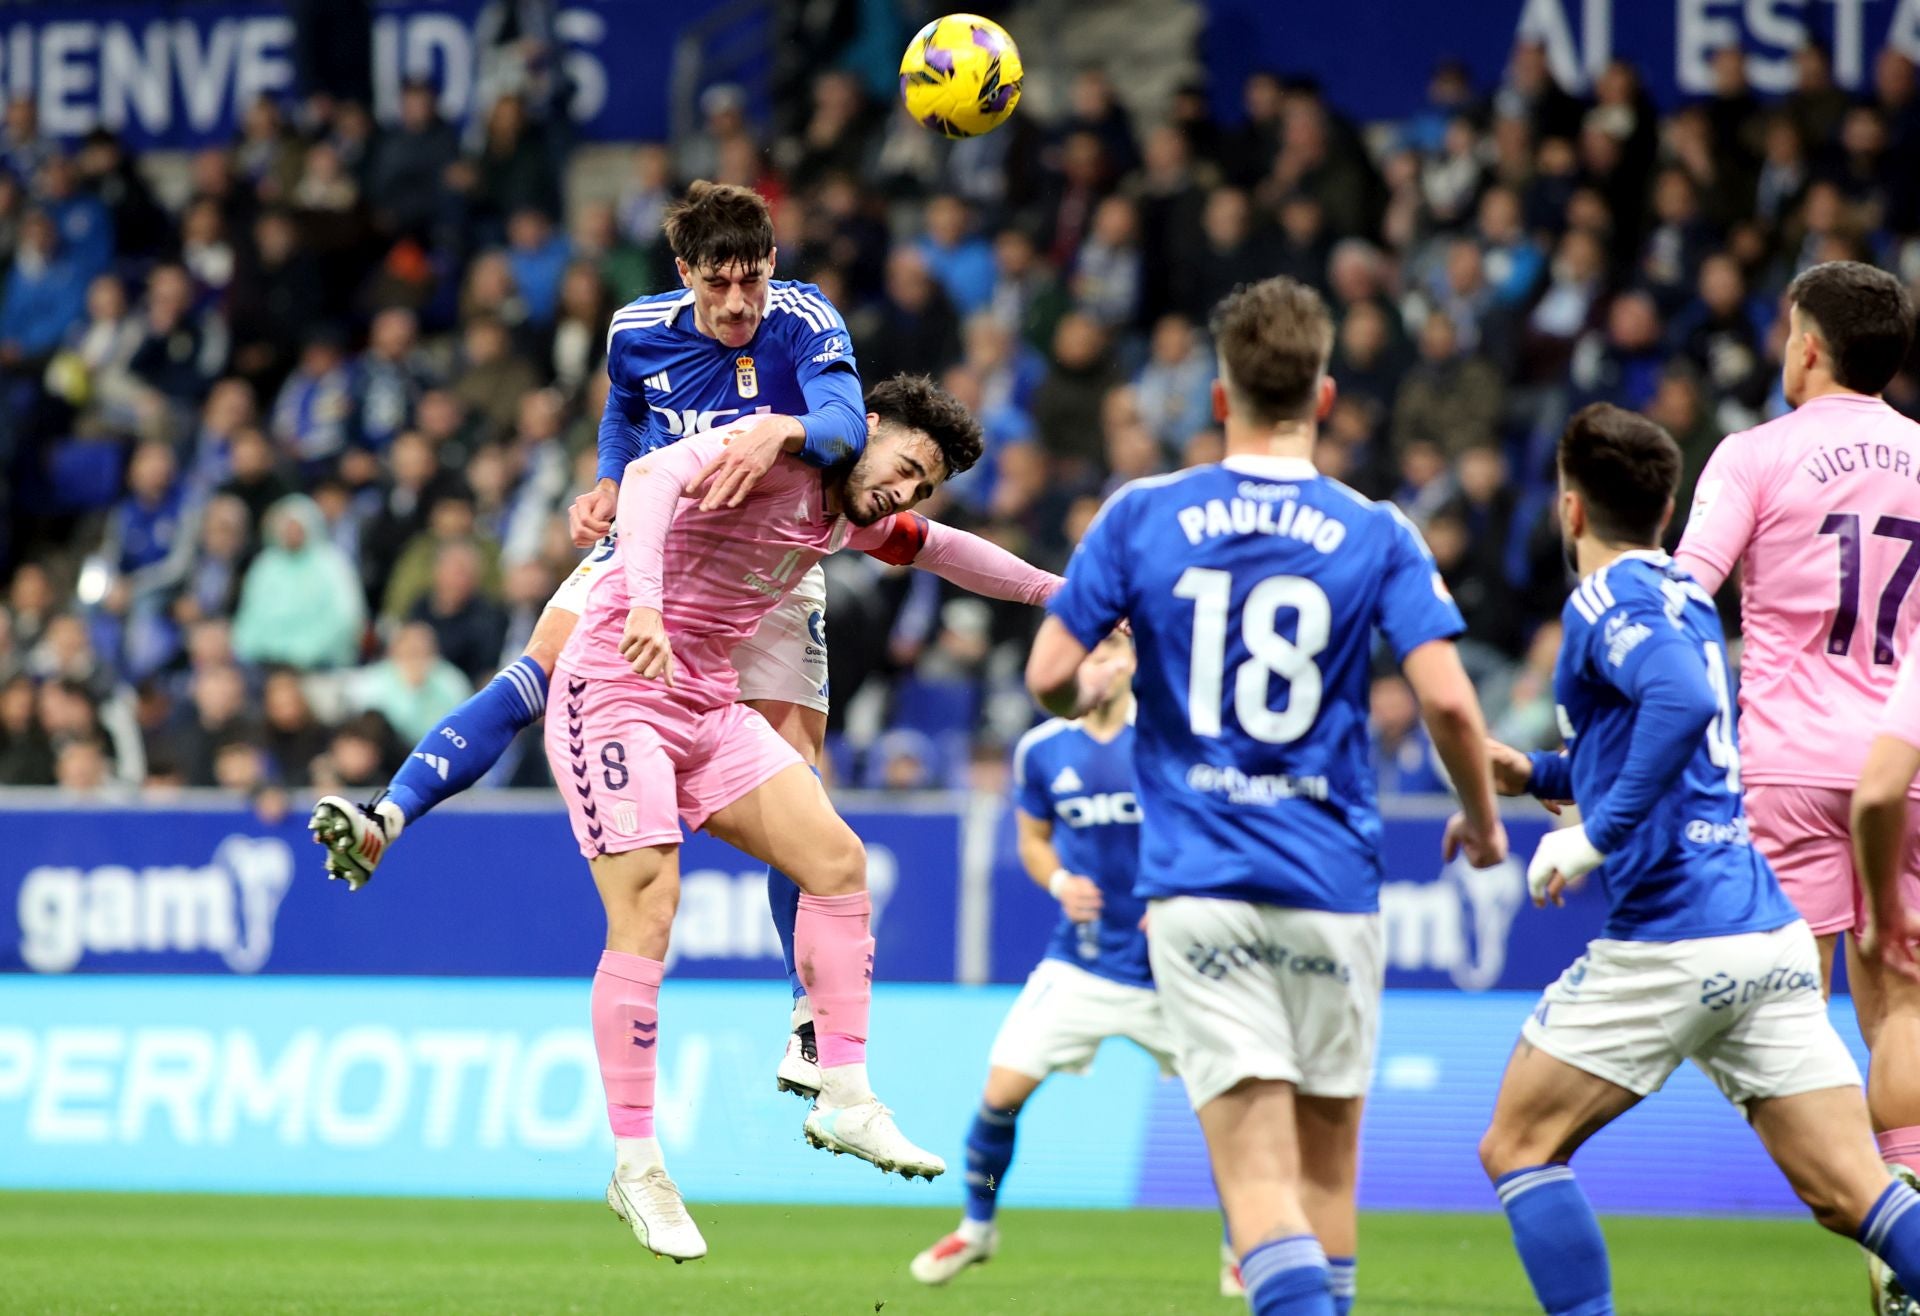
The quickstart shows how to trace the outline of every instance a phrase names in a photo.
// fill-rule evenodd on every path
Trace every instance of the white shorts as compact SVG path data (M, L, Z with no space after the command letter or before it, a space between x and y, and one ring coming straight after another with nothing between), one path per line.
M739 679L740 700L773 700L801 705L823 713L828 711L828 659L824 625L825 573L817 562L761 622L755 633L736 647L732 656ZM614 536L602 538L550 598L546 607L584 616L592 588L616 570Z
M1683 1060L1691 1059L1732 1102L1743 1107L1751 1100L1861 1084L1860 1070L1828 1019L1815 937L1803 920L1773 931L1669 942L1645 942L1599 939L1546 991L1522 1030L1525 1040L1558 1060L1643 1096L1658 1090Z
M1379 914L1345 914L1195 897L1152 900L1149 912L1149 954L1159 997L1175 1042L1177 1066L1196 1111L1246 1079L1286 1080L1304 1094L1335 1098L1363 1096L1367 1088L1377 1046L1384 967L1383 940Z
M1034 969L996 1035L988 1061L992 1067L1009 1069L1040 1081L1055 1072L1085 1073L1103 1041L1119 1036L1135 1042L1153 1056L1165 1076L1174 1073L1172 1040L1154 990L1115 982L1061 960L1045 959Z

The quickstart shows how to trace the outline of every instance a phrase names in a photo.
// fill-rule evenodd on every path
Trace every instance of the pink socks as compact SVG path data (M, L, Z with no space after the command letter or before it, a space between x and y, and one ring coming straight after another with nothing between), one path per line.
M1876 1140L1882 1160L1891 1164L1900 1164L1920 1174L1920 1126L1909 1126L1889 1130L1876 1134Z
M864 1064L869 1022L874 941L870 933L871 902L868 891L836 896L800 895L794 935L796 965L813 1011L819 1063L823 1069L852 1064Z
M591 1021L612 1131L618 1137L652 1137L658 1050L658 996L665 969L662 961L607 949L602 955L592 984Z

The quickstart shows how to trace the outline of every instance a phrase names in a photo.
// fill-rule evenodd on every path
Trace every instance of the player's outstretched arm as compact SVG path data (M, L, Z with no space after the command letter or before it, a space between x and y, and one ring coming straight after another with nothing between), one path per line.
M1464 850L1470 864L1486 868L1507 858L1507 838L1496 808L1485 724L1478 700L1452 640L1431 640L1411 650L1402 663L1403 672L1418 700L1426 727L1463 807L1460 816L1448 829L1448 848Z
M853 543L877 559L893 565L910 565L932 573L972 593L999 600L1042 605L1062 587L1064 579L1031 564L1007 550L979 536L935 523L914 512L897 515L877 527L881 541L870 546L857 539Z
M1899 885L1907 843L1907 793L1920 769L1920 748L1892 735L1881 735L1873 741L1860 782L1852 798L1852 833L1857 868L1864 882L1872 918L1860 947L1862 955L1879 960L1886 968L1920 983L1920 912L1903 907Z

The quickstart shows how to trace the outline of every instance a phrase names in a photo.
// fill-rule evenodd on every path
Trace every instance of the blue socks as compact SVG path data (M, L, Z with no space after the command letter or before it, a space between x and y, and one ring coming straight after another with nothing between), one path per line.
M985 1223L993 1220L997 1203L997 1196L1013 1159L1018 1111L991 1110L983 1101L972 1122L966 1139L965 1216L970 1221Z
M1515 1171L1496 1179L1494 1186L1509 1220L1515 1245L1537 1297L1548 1316L1613 1316L1610 1271L1605 1244L1597 1220L1569 1165L1549 1164Z
M1352 1257L1328 1257L1329 1285L1333 1301L1335 1316L1347 1316L1354 1304L1357 1292L1356 1259Z
M779 940L793 999L798 1000L805 996L805 990L797 972L794 949L795 926L800 892L796 883L779 870L769 866L766 875L768 904Z
M1249 1308L1255 1316L1334 1316L1335 1308L1331 1293L1328 1260L1318 1241L1310 1233L1268 1241L1250 1250L1239 1262Z
M769 907L780 945L793 999L798 1000L807 995L796 969L794 949L794 933L800 892L798 886L788 876L769 865L767 872L767 890ZM812 769L817 779L821 776L817 767Z
M387 789L386 796L401 809L410 826L438 804L474 785L505 753L519 732L542 717L546 704L549 676L532 658L524 656L497 674L488 684L445 717L418 743Z
M1920 1294L1920 1195L1897 1179L1879 1197L1860 1226L1858 1240L1888 1265L1909 1295Z

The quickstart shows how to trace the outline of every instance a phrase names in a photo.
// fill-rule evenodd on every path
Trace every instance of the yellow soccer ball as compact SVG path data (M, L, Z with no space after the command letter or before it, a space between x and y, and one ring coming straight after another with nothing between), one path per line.
M1019 53L1010 35L997 23L977 15L961 13L944 16L925 25L909 43L900 66L900 86L903 103L919 123L950 138L974 137L989 132L1010 117L1020 98L1023 71Z

